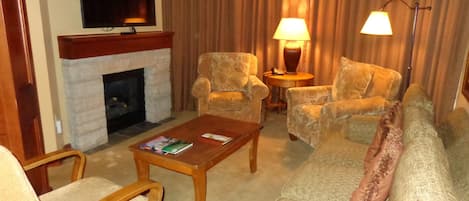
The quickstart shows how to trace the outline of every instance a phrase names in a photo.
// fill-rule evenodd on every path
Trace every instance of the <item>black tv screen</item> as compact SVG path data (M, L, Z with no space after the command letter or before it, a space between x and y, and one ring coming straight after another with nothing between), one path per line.
M83 23L83 28L110 27L139 26L143 26L156 25L155 14L155 0L81 0L81 7Z

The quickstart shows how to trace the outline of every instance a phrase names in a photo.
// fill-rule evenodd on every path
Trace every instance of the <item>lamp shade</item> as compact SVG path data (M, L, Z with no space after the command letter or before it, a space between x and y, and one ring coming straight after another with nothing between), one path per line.
M392 35L392 30L389 18L388 13L383 11L372 11L364 25L361 30L360 33L364 34L377 35Z
M310 36L304 19L300 18L282 18L279 24L273 37L274 39L283 40L293 40L300 41L310 40Z

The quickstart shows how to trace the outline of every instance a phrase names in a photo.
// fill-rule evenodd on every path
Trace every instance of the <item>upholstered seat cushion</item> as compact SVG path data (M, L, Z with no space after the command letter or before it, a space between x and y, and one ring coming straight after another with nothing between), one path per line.
M363 174L363 158L367 149L367 145L356 143L345 139L337 133L336 135L331 135L323 140L320 146L299 169L288 183L282 188L281 197L276 201L285 201L289 200L302 201L314 201L335 200L340 201L349 199L352 193L358 185Z
M93 177L88 177L69 184L42 195L39 197L41 201L63 201L65 196L68 201L80 201L84 200L93 201L97 201L118 190L122 188L122 187L110 181L103 178ZM139 196L131 200L134 201L145 201L147 200L144 196Z
M451 176L450 176L448 160L441 139L431 135L423 136L404 145L405 149L400 159L395 173L390 195L390 200L396 201L407 200L431 200L435 201L446 200L444 201L456 200L454 188Z
M248 97L243 94L245 93L241 92L234 91L232 92L213 92L209 94L208 102L209 102L208 106L210 110L236 111L242 110L248 103L249 101Z
M320 127L319 126L320 117L320 113L322 105L303 104L294 106L291 110L291 114L288 116L287 121L289 133L301 133L298 137L307 143L314 146L319 140Z

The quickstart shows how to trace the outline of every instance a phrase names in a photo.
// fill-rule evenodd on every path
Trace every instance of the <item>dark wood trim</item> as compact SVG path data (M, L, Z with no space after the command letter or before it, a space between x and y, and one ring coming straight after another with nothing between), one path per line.
M466 58L466 62L464 78L463 82L462 91L462 92L468 102L469 100L469 52Z
M70 35L58 36L60 58L69 59L75 59L100 56L148 50L167 48L172 48L172 40L173 32L140 32L142 33L124 35L118 34L103 34L81 35Z
M0 114L4 116L4 134L2 144L13 152L18 159L22 163L31 158L44 155L44 145L42 137L42 133L36 85L34 74L34 69L30 43L29 28L28 24L25 0L0 0L0 80L1 88L0 101L1 105ZM38 194L40 194L50 191L48 183L47 171L45 167L40 167L26 172L31 183Z

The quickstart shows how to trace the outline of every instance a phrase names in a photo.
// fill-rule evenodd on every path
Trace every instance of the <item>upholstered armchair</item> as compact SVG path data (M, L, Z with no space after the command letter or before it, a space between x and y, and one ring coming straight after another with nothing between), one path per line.
M199 75L193 85L192 91L192 95L198 99L197 107L199 115L206 114L210 114L218 116L251 122L261 123L261 117L262 101L269 93L268 87L256 76L257 72L257 57L248 53L220 52L204 53L199 57L198 70Z
M366 126L376 127L380 115L397 99L401 82L401 75L397 72L393 70L375 65L357 62L342 57L340 61L340 68L334 80L332 85L289 88L287 91L287 101L288 105L287 116L287 126L290 137L290 139L295 140L299 138L314 147L318 145L322 134L331 127L342 128L353 127L353 125L346 125L358 122L368 122Z
M97 177L81 178L83 177L85 162L85 155L79 151L73 150L63 150L51 153L28 162L23 168L11 152L3 146L0 146L0 179L0 200L19 201L77 201L81 201L104 200L108 201L112 200L119 201L131 199L135 201L142 200L147 200L147 199L139 194L149 191L148 195L148 200L158 200L162 200L163 190L162 186L158 183L151 181L139 181L124 187L122 187L106 179ZM74 157L75 161L71 178L72 182L69 184L39 196L37 196L24 172L25 171L59 160L70 157Z

